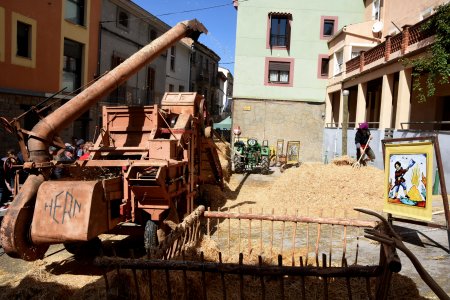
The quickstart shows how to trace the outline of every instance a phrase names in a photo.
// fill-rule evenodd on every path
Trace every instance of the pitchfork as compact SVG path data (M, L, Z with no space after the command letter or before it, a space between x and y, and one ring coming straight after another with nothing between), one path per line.
M352 165L353 168L360 168L361 166L360 162L363 157L365 154L365 152L369 145L370 141L372 138L372 136L370 135L366 145L365 145L361 154L357 162Z

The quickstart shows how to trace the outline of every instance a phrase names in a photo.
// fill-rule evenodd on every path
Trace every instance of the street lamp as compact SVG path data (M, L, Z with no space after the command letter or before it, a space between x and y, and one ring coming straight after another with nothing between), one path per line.
M348 102L349 90L344 90L342 91L343 99L343 106L342 125L342 155L347 155L347 140L348 120Z

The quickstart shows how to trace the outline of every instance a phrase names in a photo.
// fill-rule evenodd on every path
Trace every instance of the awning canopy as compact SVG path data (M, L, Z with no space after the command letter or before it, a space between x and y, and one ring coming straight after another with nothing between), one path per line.
M231 117L228 117L218 123L214 123L213 125L213 129L222 129L231 130L231 125L232 121Z

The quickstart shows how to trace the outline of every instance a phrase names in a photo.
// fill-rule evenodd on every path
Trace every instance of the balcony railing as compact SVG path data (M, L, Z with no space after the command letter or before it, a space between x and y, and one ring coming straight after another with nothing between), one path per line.
M357 69L360 68L360 58L361 57L357 56L352 59L346 62L346 71L347 73Z
M402 55L407 52L407 47L418 43L434 35L436 31L433 29L421 30L422 25L434 16L432 16L419 22L412 26L406 25L403 27L403 31L393 36L387 36L386 41L376 46L356 57L346 62L346 73L348 73L356 70L359 68L363 72L364 67L384 57L386 62L388 61L391 53L394 53L400 50Z
M409 37L408 46L412 45L421 41L431 36L435 33L435 30L433 29L422 30L421 28L423 24L427 21L428 21L428 18L417 23L409 28Z
M384 57L386 52L386 42L380 44L379 45L372 48L366 52L365 51L364 60L364 65L367 65L380 59Z
M403 37L403 35L404 34L400 33L392 37L391 38L391 53L394 53L400 50L401 50L401 46Z

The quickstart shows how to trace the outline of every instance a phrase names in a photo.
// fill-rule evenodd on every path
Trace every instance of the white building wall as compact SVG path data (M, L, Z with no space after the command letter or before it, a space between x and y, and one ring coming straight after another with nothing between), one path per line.
M171 69L171 48L169 48L167 52L166 71L166 78L165 91L168 92L169 90L169 86L173 84L174 90L172 91L176 92L180 91L180 86L185 92L189 91L190 62L191 50L190 46L181 41L175 45L175 59L174 70Z

